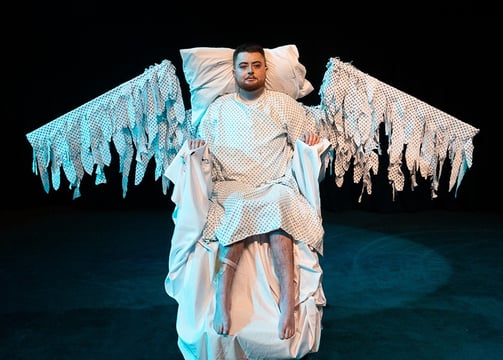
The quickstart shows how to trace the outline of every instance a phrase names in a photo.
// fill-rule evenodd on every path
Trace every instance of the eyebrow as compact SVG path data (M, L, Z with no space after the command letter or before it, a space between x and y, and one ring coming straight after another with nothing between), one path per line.
M263 63L262 61L259 60L251 62L252 65L260 65L258 64L262 65ZM248 62L244 61L241 62L237 65L242 65L249 64Z

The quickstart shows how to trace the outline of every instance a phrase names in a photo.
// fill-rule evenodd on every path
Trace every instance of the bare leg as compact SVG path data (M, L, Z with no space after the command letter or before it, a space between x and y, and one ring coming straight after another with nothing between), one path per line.
M213 322L213 328L218 334L225 335L229 335L230 326L231 290L236 268L244 248L244 241L241 241L228 246L219 245L219 252L220 268L217 276L217 280L215 310Z
M280 339L288 339L295 335L295 318L294 316L295 302L294 269L293 248L293 240L284 231L275 231L270 234L270 243L274 265L279 279L280 287L280 301L279 305L281 314L279 319L278 330Z

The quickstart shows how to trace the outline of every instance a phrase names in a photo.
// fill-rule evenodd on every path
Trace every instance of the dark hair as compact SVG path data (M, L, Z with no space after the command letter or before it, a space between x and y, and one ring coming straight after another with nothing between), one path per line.
M265 54L264 48L260 44L251 42L247 42L239 45L234 49L233 56L233 65L235 65L236 59L239 53L245 52L249 52L252 53L257 52L261 54L264 58L264 65L266 65Z

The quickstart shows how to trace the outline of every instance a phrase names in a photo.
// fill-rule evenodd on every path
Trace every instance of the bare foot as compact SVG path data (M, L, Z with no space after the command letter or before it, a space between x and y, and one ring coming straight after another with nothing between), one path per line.
M232 244L226 247L219 245L219 270L216 276L217 282L215 292L215 309L213 321L213 327L217 334L224 335L228 335L231 327L230 313L232 293L231 292L233 280L237 266L245 245L245 240Z
M279 338L283 340L284 339L288 339L294 336L296 331L295 326L294 306L290 304L291 305L282 306L280 309L280 314L278 328ZM288 302L288 300L285 301Z
M213 321L213 327L217 334L224 335L228 335L230 330L230 322L231 294L231 285L235 270L235 267L223 263L220 273L216 276L218 276L215 301L215 311Z
M276 273L277 273L280 287L279 305L280 313L278 327L278 335L280 339L289 339L295 335L295 318L294 314L295 304L295 294L296 284L294 278L294 267L293 242L290 236L281 230L270 232L270 244L273 256L273 261Z
M228 335L230 328L230 321L229 312L225 310L223 302L219 300L219 296L217 296L217 300L215 310L213 322L213 327L217 334L224 335Z

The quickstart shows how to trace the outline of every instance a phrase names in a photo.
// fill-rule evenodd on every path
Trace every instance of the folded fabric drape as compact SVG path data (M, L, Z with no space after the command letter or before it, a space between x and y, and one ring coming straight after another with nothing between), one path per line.
M202 231L206 217L211 186L211 168L206 159L208 155L206 146L191 151L185 143L171 166L167 168L166 174L174 184L172 199L176 206L172 216L175 224L169 259L169 271L165 280L166 293L178 302L177 321L178 345L185 359L285 359L300 358L311 352L318 351L321 335L321 319L326 301L322 285L322 270L317 252L301 242L294 241L295 281L298 285L298 309L295 315L297 328L295 337L287 340L279 339L277 328L279 320L279 284L273 266L268 242L259 237L246 248L237 267L233 285L232 304L239 304L231 309L232 326L228 336L217 335L212 326L215 304L215 292L214 285L219 243L202 241ZM311 147L297 140L298 151L292 166L301 190L312 205L320 211L318 181L323 178L324 169L322 165L329 154L330 143L325 141Z

